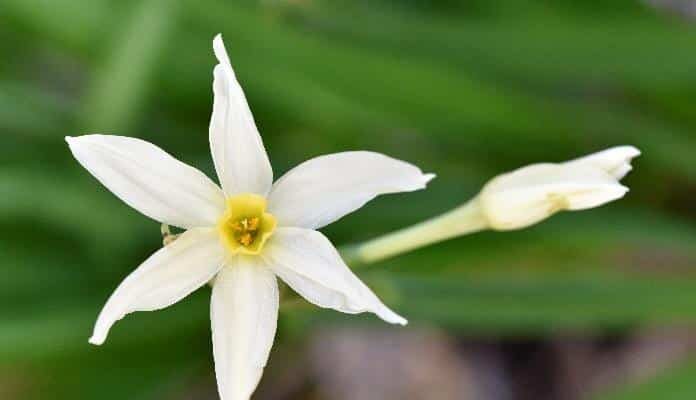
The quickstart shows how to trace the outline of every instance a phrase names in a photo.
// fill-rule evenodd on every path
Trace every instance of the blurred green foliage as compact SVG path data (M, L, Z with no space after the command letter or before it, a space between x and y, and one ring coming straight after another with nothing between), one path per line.
M575 330L595 334L658 324L692 324L696 319L696 233L694 199L696 192L696 28L678 18L633 1L368 1L211 1L3 0L0 6L0 241L0 366L0 398L49 398L153 399L178 391L193 376L211 373L207 288L166 311L131 315L116 326L106 346L96 349L85 343L99 309L120 280L160 245L158 225L140 216L105 190L72 159L62 137L97 132L136 136L150 141L213 176L206 138L212 98L212 36L222 31L278 176L300 161L320 154L353 149L370 149L405 159L439 175L427 191L381 198L326 230L338 245L358 242L440 213L470 198L492 175L532 162L565 160L613 145L632 144L644 150L634 173L625 180L632 190L626 199L599 210L562 215L524 232L484 233L443 243L358 271L394 308L417 324L435 324L460 335L539 336ZM292 308L281 313L279 347L321 323L373 321L371 316L346 316L314 309ZM632 392L611 399L655 398ZM660 390L660 382L636 393Z

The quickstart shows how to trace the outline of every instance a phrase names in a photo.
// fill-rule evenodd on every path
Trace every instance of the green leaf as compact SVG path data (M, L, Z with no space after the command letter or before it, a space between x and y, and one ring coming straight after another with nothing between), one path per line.
M133 15L123 28L122 32L114 37L114 47L110 48L103 66L92 78L92 82L85 97L85 108L83 112L87 129L111 132L125 131L134 124L134 119L142 117L142 107L145 103L151 87L152 78L157 66L161 67L161 55L177 16L175 3L165 0L146 0L133 9Z

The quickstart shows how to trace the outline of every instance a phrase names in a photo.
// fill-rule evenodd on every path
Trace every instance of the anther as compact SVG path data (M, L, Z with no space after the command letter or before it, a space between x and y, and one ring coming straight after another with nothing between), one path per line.
M252 236L251 234L247 232L242 235L239 240L241 243L242 244L246 246L250 245L252 241Z
M248 220L248 229L254 231L258 229L260 220L259 219L258 217L254 217Z

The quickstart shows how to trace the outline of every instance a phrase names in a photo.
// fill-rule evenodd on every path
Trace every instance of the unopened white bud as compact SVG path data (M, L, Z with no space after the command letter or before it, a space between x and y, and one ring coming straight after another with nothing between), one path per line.
M571 161L557 164L547 163L530 165L511 172L497 176L485 185L478 198L479 206L491 229L500 230L510 230L523 228L537 223L562 210L580 210L596 207L622 197L629 189L617 182L631 170L630 160L641 153L633 147L623 146L613 148Z

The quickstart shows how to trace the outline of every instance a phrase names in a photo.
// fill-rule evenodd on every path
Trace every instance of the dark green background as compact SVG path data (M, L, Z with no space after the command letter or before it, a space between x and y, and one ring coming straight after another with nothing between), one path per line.
M424 192L383 197L324 230L337 245L355 243L438 214L467 200L492 176L528 163L565 160L615 145L632 144L644 151L624 183L632 189L625 199L596 210L564 214L522 232L476 234L433 246L357 271L389 305L412 321L408 329L434 325L461 339L500 341L520 339L546 341L568 334L590 337L622 336L653 327L693 327L696 310L696 28L686 16L638 1L309 1L214 1L0 0L0 399L180 399L191 385L213 386L207 287L168 310L131 315L117 325L101 349L86 344L97 314L116 284L160 245L159 225L139 215L103 188L72 158L62 137L91 133L111 133L147 139L213 177L207 137L212 97L212 36L221 31L278 176L301 161L320 154L357 149L374 150L409 161L438 176ZM300 350L309 334L324 324L377 325L372 316L350 316L303 307L282 310L278 339L270 363L276 376L293 365L287 354ZM673 391L683 399L696 397L696 373L686 354L655 380L622 389L619 381L603 399L659 399Z

